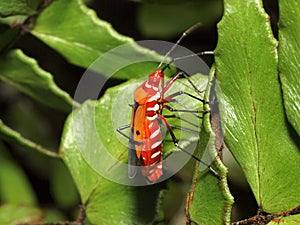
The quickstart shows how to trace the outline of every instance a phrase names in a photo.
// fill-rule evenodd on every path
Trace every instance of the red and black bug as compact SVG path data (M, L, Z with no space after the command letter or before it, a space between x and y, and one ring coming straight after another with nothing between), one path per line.
M141 172L151 183L156 181L163 175L162 160L162 143L163 141L161 128L160 124L163 124L167 129L175 146L182 151L188 154L207 167L218 177L219 177L218 173L209 165L202 161L197 157L179 146L178 141L173 131L172 127L168 122L165 116L162 115L162 110L166 109L172 112L178 112L197 113L201 111L181 110L177 110L171 107L168 103L172 102L176 102L176 97L180 95L185 95L203 102L203 100L193 95L183 91L179 91L165 97L166 92L170 89L176 80L181 77L186 77L195 91L200 92L183 71L175 74L166 84L164 78L165 78L164 71L169 67L172 62L189 56L185 56L171 60L168 64L162 67L162 66L169 55L180 43L184 38L200 25L196 24L190 28L187 29L173 46L166 54L156 70L148 76L148 79L139 86L137 88L134 93L134 103L132 106L132 115L130 125L127 125L117 128L118 132L129 139L128 154L128 174L129 178L135 178L137 171L137 166L141 166ZM128 128L130 128L130 132L129 136L121 131ZM214 54L211 52L202 52L194 55Z

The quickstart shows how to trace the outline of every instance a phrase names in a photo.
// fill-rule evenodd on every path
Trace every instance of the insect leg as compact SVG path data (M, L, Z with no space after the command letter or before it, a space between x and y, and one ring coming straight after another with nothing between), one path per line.
M170 125L171 129L177 129L191 133L196 134L198 134L199 136L199 131L193 130L189 128L176 126L174 125Z
M124 130L130 128L130 124L126 125L124 125L117 128L116 127L116 131L126 138L130 140L131 139L133 139L129 137L129 136L122 132L122 130Z
M190 84L195 92L199 93L203 93L203 91L200 91L192 81L189 76L184 72L182 71L178 73L168 81L164 89L163 90L164 93L168 91L168 90L173 84L176 80L182 76L187 79L187 80Z
M178 143L178 141L171 127L166 120L162 115L159 115L159 118L162 120L170 134L173 142L175 146L176 147L180 150L184 152L188 155L192 157L200 163L201 163L207 167L220 181L221 179L221 178L219 174L208 164L204 162L196 156L182 148Z
M199 93L199 94L204 92L205 91L200 91L195 85L190 78L185 72L181 71L181 73L180 71L181 75L183 75L188 81L193 88L195 92ZM203 100L202 101L203 103Z
M164 115L165 118L173 118L178 119L187 123L197 128L200 128L200 126L196 124L191 122L188 120L183 118L176 115Z
M139 142L134 140L133 138L122 132L122 130L124 130L130 128L130 124L126 125L124 125L117 128L116 127L116 131L126 138L134 143L134 144L139 145L143 143L144 142Z
M120 134L128 139L129 139L128 152L128 177L131 179L135 177L137 172L138 161L139 161L136 154L136 145L138 145L142 144L142 142L138 142L134 140L131 133L130 132L130 136L127 135L122 132L122 130L124 130L130 128L130 124L126 125L124 125L117 128L116 131L120 133Z
M175 109L168 105L163 105L162 108L164 108L170 111L171 112L181 112L196 113L206 113L209 111L205 110L196 110L180 109ZM197 115L197 117L201 118L200 117L200 116Z
M205 103L203 99L200 98L188 93L184 91L180 91L176 92L172 94L171 94L163 99L162 98L162 102L169 102L173 101L174 98L178 96L183 95L183 94L195 99L203 103Z
M128 152L128 177L131 179L135 177L137 172L137 168L139 160L136 153L136 149L135 142L133 138L131 138L129 139Z
M181 72L179 73L178 73L169 80L166 85L162 91L164 93L168 91L169 89L180 76L181 76L182 72Z

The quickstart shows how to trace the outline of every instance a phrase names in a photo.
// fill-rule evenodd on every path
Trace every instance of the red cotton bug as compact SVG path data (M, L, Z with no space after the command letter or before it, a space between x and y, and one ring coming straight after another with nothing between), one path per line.
M199 92L195 86L184 72L180 72L173 76L165 85L164 76L164 70L169 67L171 63L179 59L190 57L191 55L173 59L165 66L161 68L166 59L170 54L183 39L186 36L199 26L199 22L185 31L178 40L166 54L160 63L157 70L150 74L147 80L137 87L134 93L134 103L132 106L132 116L130 125L121 126L116 130L122 135L129 139L128 154L128 177L133 179L136 175L138 166L142 166L141 171L142 175L148 179L148 181L153 182L157 181L163 174L162 161L162 134L160 124L162 123L167 129L175 146L182 151L194 158L212 171L214 175L219 178L219 174L209 165L202 161L197 157L179 146L178 141L171 127L165 117L161 113L164 108L172 112L188 112L196 113L201 111L179 110L174 109L166 104L168 103L176 101L175 97L181 95L185 95L203 102L203 100L183 91L176 92L166 97L165 94L179 77L183 76L188 79L189 82L195 91ZM130 128L130 132L129 136L121 131L128 128ZM214 54L211 52L202 52L193 55Z

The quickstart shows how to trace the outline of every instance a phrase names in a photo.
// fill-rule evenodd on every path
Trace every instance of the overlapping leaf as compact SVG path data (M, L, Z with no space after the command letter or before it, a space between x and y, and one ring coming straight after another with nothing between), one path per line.
M233 1L225 1L225 7L224 16L218 25L219 41L216 52L217 79L222 91L218 96L221 101L221 117L226 143L243 170L257 201L258 205L264 210L270 213L287 210L300 203L300 185L294 180L297 180L300 162L299 143L290 129L285 117L279 81L278 79L276 41L273 37L268 17L264 11L260 1L247 1L235 0Z
M196 163L196 166L193 180L193 184L187 198L187 202L188 218L192 221L198 224L225 224L230 222L231 209L233 202L233 198L230 193L228 188L226 176L227 176L227 170L220 160L219 156L216 157L217 152L216 145L216 137L211 127L211 123L210 118L211 114L207 112L204 116L202 124L202 128L200 138L200 150L197 155L204 155L203 160L208 163L214 159L213 167L217 167L218 172L222 178L222 180L218 180L209 170L203 171L199 171L199 163ZM212 95L212 85L214 77L214 69L212 69L204 100L207 102L211 99L210 95ZM211 111L209 104L205 104L205 110ZM210 104L214 104L211 101Z
M86 7L82 0L60 0L52 3L40 14L31 33L43 41L61 54L69 61L74 64L87 68L98 58L109 51L121 45L130 44L127 51L111 53L109 61L106 64L106 66L112 66L123 61L131 63L136 59L141 58L146 55L154 60L160 58L152 52L139 46L133 42L133 39L121 35L114 30L111 25L97 17L94 11ZM143 67L132 65L128 67L126 73L123 69L123 73L114 76L125 79L141 76L141 74L149 73L154 69L152 64L146 63ZM94 66L92 69L109 76L105 72L102 67ZM59 15L58 12L64 12ZM131 73L131 77L127 76Z
M279 64L280 78L282 83L282 87L286 112L288 117L289 121L300 136L300 81L299 77L300 73L300 48L298 39L300 36L300 29L299 25L300 21L300 6L299 1L289 1L291 2L284 1L280 1L279 19Z
M128 186L116 183L106 179L97 173L92 169L83 156L82 151L89 151L90 157L94 159L99 165L106 166L106 160L104 156L97 154L98 147L98 135L101 135L101 138L109 142L113 136L109 136L109 132L103 129L107 123L96 125L99 133L94 133L93 124L94 120L90 117L94 115L95 110L100 110L98 116L108 123L110 119L105 116L106 106L98 104L94 102L87 102L68 119L65 128L65 132L61 149L63 158L70 170L79 190L83 203L88 201L87 208L87 218L94 224L146 224L151 222L155 217L155 205L153 208L153 203L156 203L160 189L159 187L150 188L149 194L153 198L144 206L147 210L143 211L143 214L139 214L140 206L143 201L145 196L138 196L138 189ZM115 142L112 142L109 150L113 153L121 153L127 148ZM74 119L78 121L80 116L82 121L78 135L82 136L80 141L74 133L74 124ZM77 142L86 142L85 149L81 149L83 146ZM106 169L109 171L109 165Z
M71 97L65 92L58 87L53 80L52 75L40 68L35 60L27 56L20 50L12 50L8 54L0 56L0 79L5 82L15 87L20 91L25 93L36 100L44 104L57 109L65 111L70 111L72 107L73 102Z

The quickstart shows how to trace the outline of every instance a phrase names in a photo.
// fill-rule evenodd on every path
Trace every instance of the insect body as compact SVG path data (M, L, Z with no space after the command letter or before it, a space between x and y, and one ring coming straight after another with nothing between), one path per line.
M164 73L163 69L158 69L150 75L149 74L148 80L142 83L134 92L134 103L132 107L132 116L131 123L129 127L130 129L128 155L128 174L129 178L135 177L137 170L137 165L142 166L142 175L146 177L149 181L153 182L159 179L163 175L162 164L162 135L160 125L162 123L164 124L169 132L176 147L183 151L186 151L180 147L171 127L168 123L166 119L160 112L165 108L171 111L181 111L170 108L167 103L172 102L176 96L186 94L191 97L193 96L182 91L173 93L165 98L165 94L176 80L183 74L181 73L176 74L165 86L164 79ZM117 129L120 133L126 137L121 131L123 129L128 128L128 125Z
M165 85L164 78L164 70L173 62L177 60L174 59L161 69L161 66L169 55L186 35L196 28L199 24L193 26L183 33L183 34L173 47L169 50L159 65L157 70L148 76L148 80L144 82L134 91L134 103L132 106L132 116L130 125L126 125L116 129L122 135L129 139L128 158L128 174L129 178L134 178L136 175L138 166L142 166L141 171L142 175L146 177L151 182L155 182L163 175L162 160L162 134L160 126L162 124L166 127L170 135L175 146L209 168L218 178L219 174L208 165L192 154L179 146L178 141L171 127L164 116L161 113L164 108L170 111L197 113L200 111L182 110L176 110L169 106L168 103L176 101L175 97L184 94L192 98L202 101L202 100L190 94L183 91L176 92L170 95L165 97L165 94L179 77L183 76L188 78L184 72L180 72L173 76ZM130 132L129 137L121 131L130 127ZM189 82L195 91L199 92L193 83L188 79ZM195 55L211 54L211 52L202 52ZM186 58L186 57L177 58L177 59Z
M160 126L158 119L161 115L157 113L161 107L159 104L161 97L161 93L158 86L163 75L162 71L158 70L149 76L149 79L140 85L134 92L134 103L132 113L132 120L130 126L130 134L128 156L129 154L129 168L128 173L129 177L134 177L136 173L136 165L139 164L142 166L142 174L150 181L156 181L162 176L162 136Z

